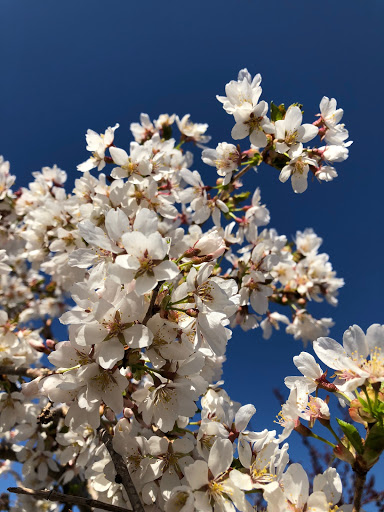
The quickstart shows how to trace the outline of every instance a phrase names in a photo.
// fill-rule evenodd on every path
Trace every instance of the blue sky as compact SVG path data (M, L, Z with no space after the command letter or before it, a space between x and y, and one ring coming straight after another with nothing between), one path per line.
M270 209L273 225L281 234L293 235L297 229L312 227L324 239L323 250L329 253L334 267L346 281L338 308L314 306L312 310L317 316L332 316L337 323L330 334L338 340L349 325L356 323L365 329L374 322L383 323L383 258L382 213L384 177L380 155L382 146L383 34L382 25L384 5L381 1L333 0L314 1L310 0L262 2L255 0L196 0L189 2L148 0L140 3L128 0L47 2L43 0L2 0L0 8L2 21L0 33L1 76L0 85L0 153L11 162L12 172L18 174L18 185L26 185L31 172L55 163L68 172L70 184L78 175L75 166L86 158L84 134L89 127L99 132L119 121L118 141L124 148L131 139L129 125L145 111L153 118L164 112L182 114L189 113L194 121L209 123L213 144L229 140L233 122L215 98L243 66L263 77L263 99L288 105L296 101L303 104L306 122L311 122L323 95L334 96L345 111L344 120L354 142L347 161L337 166L340 178L329 184L312 183L306 193L295 196L289 183L280 184L276 170L264 167L250 177L249 188L261 187L262 199ZM291 358L302 350L301 343L282 333L267 342L261 339L260 330L246 334L235 333L229 347L224 377L228 391L234 399L257 406L254 429L270 427L279 407L270 390L274 387L283 388L283 377L295 371ZM206 168L203 175L208 183L210 169ZM195 168L200 170L204 167L196 159Z

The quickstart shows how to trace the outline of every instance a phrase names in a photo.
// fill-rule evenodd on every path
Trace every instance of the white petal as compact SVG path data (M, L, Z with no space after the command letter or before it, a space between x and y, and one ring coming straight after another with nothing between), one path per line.
M363 330L357 325L352 325L348 330L344 332L343 339L343 344L344 348L350 357L358 363L360 362L360 357L366 359L369 353L368 345Z
M236 430L239 432L245 430L252 416L256 413L256 409L253 405L249 404L241 407L240 408L237 412L235 416L235 422Z
M294 106L288 108L285 118L285 128L286 132L290 133L293 132L301 125L302 121L302 114L300 109L298 106Z
M307 501L309 493L309 484L308 477L304 469L300 464L295 463L291 464L284 475L283 474L282 480L284 487L284 493L295 506L300 510L302 509Z
M216 479L220 474L225 472L230 466L233 460L233 446L230 440L226 439L222 439L218 438L215 442L212 447L209 455L208 464L209 468L213 475Z
M207 462L201 460L197 460L192 464L185 467L184 472L189 484L193 489L197 490L209 483L208 476L208 466Z
M113 339L108 341L103 342L98 346L97 355L98 361L101 366L106 369L111 369L119 361L123 359L124 355L124 348L118 339Z
M152 333L146 326L137 324L123 331L124 338L129 347L134 348L140 348L147 347L151 344L153 337Z
M109 150L115 164L119 165L119 166L127 164L129 159L128 155L125 150L118 148L114 147L110 147Z
M154 268L154 273L157 280L160 281L171 279L172 279L177 276L180 272L179 268L178 267L174 262L170 261L164 261Z
M249 135L249 127L245 124L242 121L241 123L237 123L232 129L231 133L231 137L235 140L239 140L243 139Z
M301 141L305 143L313 139L318 133L318 128L315 126L311 124L305 124L301 127L303 130L300 139Z
M298 172L293 173L291 179L292 187L295 193L303 193L307 188L308 184L307 177L308 171L305 173L296 173Z

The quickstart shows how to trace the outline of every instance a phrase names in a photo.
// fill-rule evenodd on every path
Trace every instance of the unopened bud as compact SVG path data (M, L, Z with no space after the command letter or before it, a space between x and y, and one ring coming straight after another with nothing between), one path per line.
M197 256L201 251L200 249L192 247L189 248L189 249L184 252L183 257L190 258Z
M213 257L213 255L211 254L200 257L194 257L192 258L192 262L195 264L199 264L212 261Z
M334 449L333 452L336 457L352 465L354 463L355 459L352 453L342 444L338 444Z
M133 417L134 413L133 413L132 409L128 408L124 408L124 409L123 413L124 417L128 419Z
M39 352L44 352L46 351L46 347L43 342L41 338L36 338L32 336L28 336L27 339L28 342L31 347Z
M47 348L51 350L54 350L56 343L54 340L48 338L45 343L46 343Z
M193 317L197 317L199 312L198 310L194 308L190 308L185 311L187 315Z

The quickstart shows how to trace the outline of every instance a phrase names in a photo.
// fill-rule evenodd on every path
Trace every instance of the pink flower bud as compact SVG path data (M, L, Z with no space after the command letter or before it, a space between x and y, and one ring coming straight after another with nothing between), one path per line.
M132 409L128 408L124 408L123 414L125 418L129 419L133 417L134 413L133 413Z
M55 341L51 339L47 339L46 341L46 345L48 349L53 350L54 350L56 343Z

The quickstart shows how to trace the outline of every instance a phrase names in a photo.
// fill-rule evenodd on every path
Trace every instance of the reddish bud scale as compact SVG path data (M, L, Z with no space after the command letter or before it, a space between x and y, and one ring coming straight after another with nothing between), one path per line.
M294 430L304 437L310 437L312 434L311 430L307 427L300 423L298 425L294 427Z

